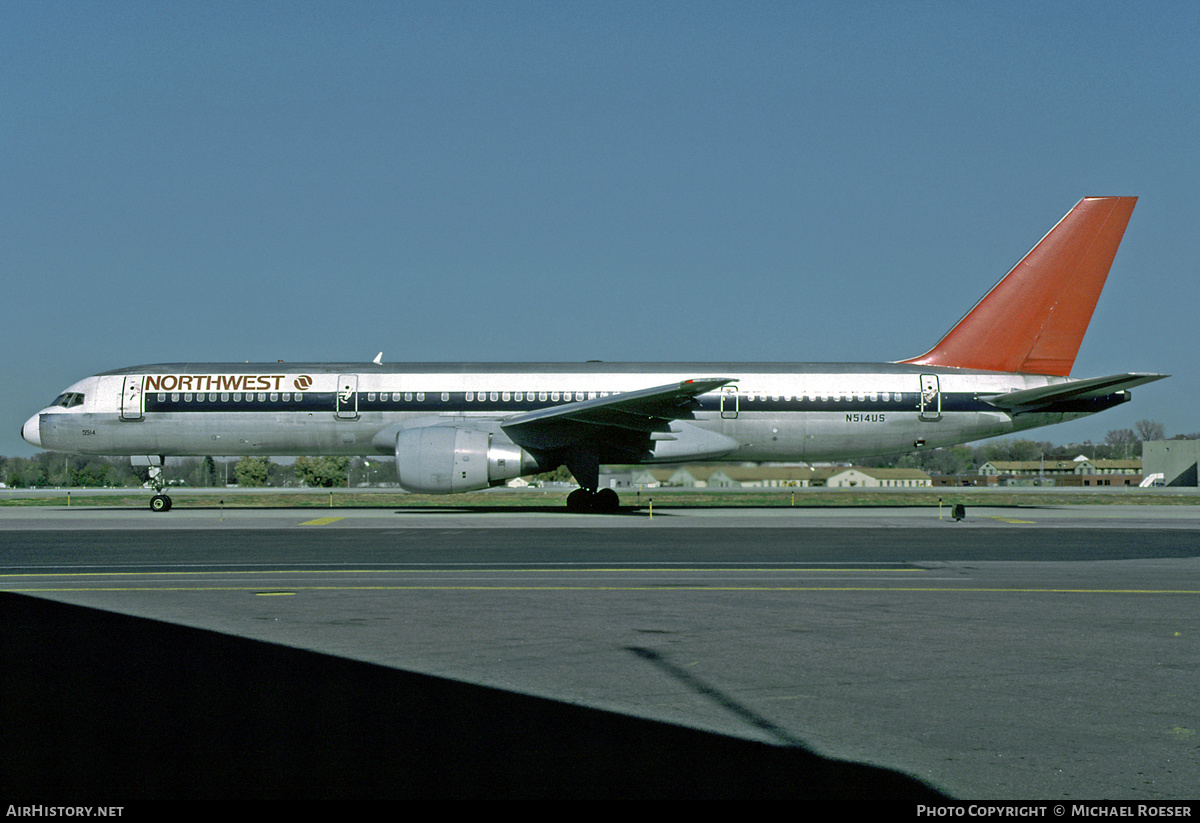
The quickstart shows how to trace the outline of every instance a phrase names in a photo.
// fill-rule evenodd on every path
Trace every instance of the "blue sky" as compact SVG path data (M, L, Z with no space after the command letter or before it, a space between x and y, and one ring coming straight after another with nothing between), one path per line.
M887 361L923 353L1083 195L1136 195L1140 198L1073 375L1157 370L1175 377L1136 391L1131 405L1028 435L1057 442L1093 440L1144 417L1162 421L1170 434L1199 431L1196 338L1200 248L1200 3L596 2L261 3L7 2L0 6L0 259L4 272L0 455L33 454L18 436L22 421L79 377L119 366L168 361L368 361L382 349L385 361L558 360Z

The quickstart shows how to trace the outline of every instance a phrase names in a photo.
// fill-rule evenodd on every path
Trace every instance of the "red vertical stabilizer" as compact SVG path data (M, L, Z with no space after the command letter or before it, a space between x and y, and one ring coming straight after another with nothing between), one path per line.
M923 365L1068 376L1135 204L1137 197L1091 197L1081 200L935 347L922 356L899 362Z

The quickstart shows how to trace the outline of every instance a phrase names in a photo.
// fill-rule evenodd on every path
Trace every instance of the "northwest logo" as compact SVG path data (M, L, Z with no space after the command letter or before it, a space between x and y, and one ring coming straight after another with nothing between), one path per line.
M145 391L172 392L230 392L281 391L285 375L281 374L268 375L263 374L213 375L185 375L168 374L164 375L146 375L144 381ZM305 391L311 387L313 381L310 375L301 375L292 380L296 391Z

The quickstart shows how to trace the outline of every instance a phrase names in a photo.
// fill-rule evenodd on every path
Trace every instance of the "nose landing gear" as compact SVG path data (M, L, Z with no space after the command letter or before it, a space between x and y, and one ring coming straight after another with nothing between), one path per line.
M159 456L156 463L151 457L148 480L155 492L148 503L152 512L168 512L172 506L171 498L163 492L166 485L163 475L163 469L165 465L165 458Z

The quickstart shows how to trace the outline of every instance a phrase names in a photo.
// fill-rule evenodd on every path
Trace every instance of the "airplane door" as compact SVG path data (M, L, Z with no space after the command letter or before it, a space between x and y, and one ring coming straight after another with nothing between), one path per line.
M726 386L721 389L720 410L720 416L724 419L736 419L738 416L738 395L736 387Z
M941 419L941 400L939 384L939 379L937 375L921 375L920 411L919 419L923 421L936 421Z
M354 374L339 375L336 396L336 417L343 419L356 419L358 415L357 403L358 375Z
M143 397L142 388L143 380L142 376L125 376L124 381L121 402L121 420L141 420L143 416Z

